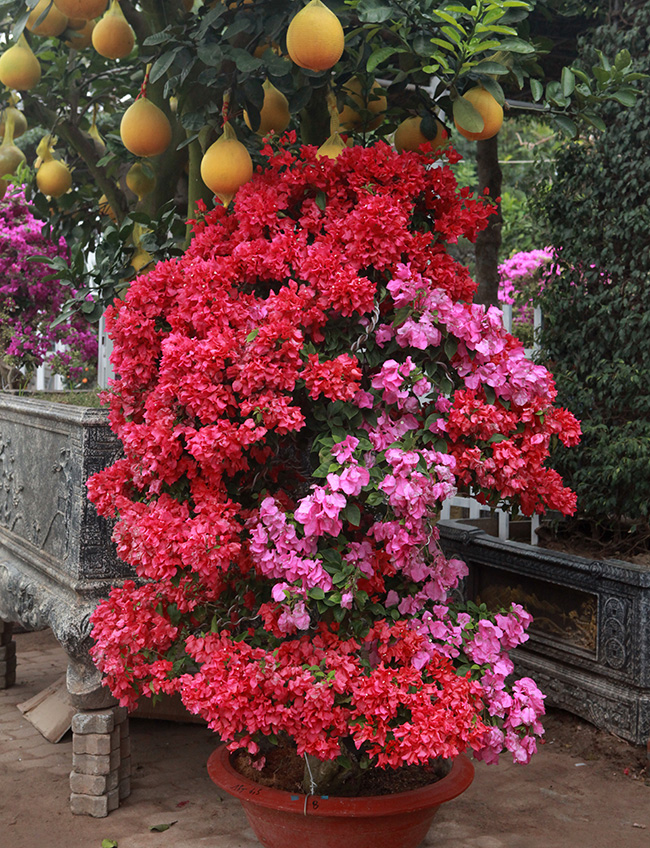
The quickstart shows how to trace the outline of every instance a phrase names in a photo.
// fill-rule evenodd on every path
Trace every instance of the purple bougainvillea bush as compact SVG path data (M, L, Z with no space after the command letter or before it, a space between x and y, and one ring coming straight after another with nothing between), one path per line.
M33 216L21 187L10 186L0 204L0 368L5 388L21 387L27 384L35 367L49 360L56 372L71 380L77 380L85 365L96 363L97 351L96 332L81 315L53 326L71 292L56 279L49 279L52 271L45 262L33 261L34 257L67 256L67 246L61 238L57 243L42 235L43 223Z
M219 205L196 222L193 241L182 258L160 263L147 275L138 277L107 316L118 377L110 389L110 421L124 445L125 457L90 480L90 495L102 515L115 519L118 554L135 567L142 582L116 587L94 612L94 658L114 695L130 708L143 696L174 692L233 748L244 747L261 763L269 744L288 737L299 755L338 761L343 769L423 763L470 749L489 762L507 750L517 762L528 762L542 731L543 696L530 678L513 679L509 651L525 639L530 616L518 605L499 611L451 600L467 567L443 554L436 525L441 502L460 486L471 486L483 503L515 502L527 515L550 508L572 513L576 498L545 465L552 436L575 444L580 428L571 414L554 406L555 387L548 370L527 360L520 342L502 328L499 310L471 303L475 284L446 248L463 235L474 240L492 209L458 186L449 165L433 166L431 153L402 153L380 144L345 149L336 160L318 159L315 148L264 150L269 163L241 188L228 211Z

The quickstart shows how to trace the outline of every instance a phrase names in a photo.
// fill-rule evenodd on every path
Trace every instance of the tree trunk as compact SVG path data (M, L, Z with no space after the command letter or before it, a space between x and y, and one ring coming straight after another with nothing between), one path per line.
M482 196L487 188L489 197L497 202L497 214L490 216L487 228L478 234L475 245L476 279L479 285L474 301L487 305L498 303L498 270L502 223L500 198L502 186L502 172L499 165L498 148L498 135L490 139L477 142L477 167L479 191Z

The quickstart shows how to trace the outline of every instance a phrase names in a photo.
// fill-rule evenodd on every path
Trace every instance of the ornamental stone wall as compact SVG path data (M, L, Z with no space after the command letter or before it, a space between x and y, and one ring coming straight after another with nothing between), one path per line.
M529 640L513 652L517 673L532 677L547 696L547 704L567 710L633 743L646 746L650 738L650 568L617 560L593 560L511 541L502 541L459 522L448 521L439 523L443 551L466 561L470 572L463 589L467 598L485 602L492 608L518 601L534 616Z
M90 616L100 599L108 594L111 587L134 575L131 569L118 559L111 538L111 525L97 514L85 491L88 478L120 457L121 445L110 429L105 411L0 394L0 689L15 683L16 655L11 636L11 621L36 630L49 627L68 655L67 688L71 702L79 711L73 721L74 762L71 783L73 812L104 816L128 794L128 720L101 681L102 677L90 660ZM91 732L85 729L93 716L96 724L104 716L103 730Z

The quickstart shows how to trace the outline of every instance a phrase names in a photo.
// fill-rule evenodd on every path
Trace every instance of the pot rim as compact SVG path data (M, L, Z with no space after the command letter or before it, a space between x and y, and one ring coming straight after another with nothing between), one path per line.
M356 814L366 816L390 816L397 811L408 812L430 808L457 797L469 787L474 777L474 766L466 755L462 754L454 759L449 773L436 782L420 788L392 794L354 797L318 795L311 796L263 786L240 774L231 764L231 753L223 743L213 751L208 760L207 768L210 778L215 784L243 802L293 813L316 816L347 816Z

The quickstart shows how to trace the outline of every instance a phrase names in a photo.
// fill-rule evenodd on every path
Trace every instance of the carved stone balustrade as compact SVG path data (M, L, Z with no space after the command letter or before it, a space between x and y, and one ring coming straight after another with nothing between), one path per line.
M513 653L518 673L532 677L547 695L547 704L567 710L635 744L646 745L650 737L650 568L618 560L593 560L512 541L502 541L466 524L449 521L439 523L443 550L467 562L470 572L463 589L470 600L484 601L491 609L519 602L535 617L529 631L530 639Z

